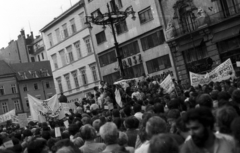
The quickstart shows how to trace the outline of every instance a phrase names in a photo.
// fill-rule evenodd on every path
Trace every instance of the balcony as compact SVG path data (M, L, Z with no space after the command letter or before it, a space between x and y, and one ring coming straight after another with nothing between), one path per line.
M226 9L210 15L204 14L203 14L195 19L190 19L187 21L192 21L191 23L187 24L185 24L181 23L174 28L172 28L168 30L166 30L166 34L168 38L168 40L176 38L193 32L209 26L219 23L230 18L232 18L239 15L240 11L240 3L234 6L226 8L224 8Z
M36 55L43 51L44 51L44 44L43 46L39 46L39 47L35 49L33 55Z

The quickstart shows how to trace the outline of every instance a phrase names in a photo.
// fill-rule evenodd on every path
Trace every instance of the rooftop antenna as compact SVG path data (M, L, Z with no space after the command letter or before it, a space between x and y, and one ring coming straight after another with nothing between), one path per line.
M28 21L30 32L31 34L31 27L29 19Z
M71 0L70 1L70 5L72 8L72 4Z

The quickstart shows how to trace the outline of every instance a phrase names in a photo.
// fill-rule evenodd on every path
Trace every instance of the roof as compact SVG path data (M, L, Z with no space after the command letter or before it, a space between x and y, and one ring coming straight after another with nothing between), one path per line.
M13 74L15 73L11 68L4 60L0 60L0 75L4 75Z
M25 63L11 64L11 66L13 70L16 74L18 80L23 80L36 79L45 77L49 77L52 76L52 72L51 68L50 63L49 61L43 61L39 62Z
M83 7L84 5L84 0L81 0L75 4L67 10L57 17L41 29L40 31L43 32L47 30L57 23L64 19L66 17L72 12L79 8L79 7Z

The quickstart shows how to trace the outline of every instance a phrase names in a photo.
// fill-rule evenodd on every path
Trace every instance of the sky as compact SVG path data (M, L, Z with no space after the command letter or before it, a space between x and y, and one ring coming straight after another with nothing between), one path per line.
M0 48L8 46L8 42L12 40L16 40L18 36L20 33L21 29L25 29L25 35L30 34L31 30L35 36L40 34L40 29L50 22L56 17L71 7L71 5L73 5L80 1L78 0L0 0L0 7L1 5L0 14L0 21L1 19L0 28Z

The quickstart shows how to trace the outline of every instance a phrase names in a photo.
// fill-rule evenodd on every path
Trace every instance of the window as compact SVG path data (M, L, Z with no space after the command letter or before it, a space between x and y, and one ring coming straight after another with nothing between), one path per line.
M56 79L59 89L59 92L62 93L63 93L63 90L61 78L60 77Z
M12 84L11 87L11 89L13 94L17 93L17 91L16 84Z
M126 58L130 56L134 55L140 52L139 45L138 46L138 41L135 41L131 43L119 48L120 56L121 54L122 58Z
M186 63L189 63L203 59L207 57L207 51L206 46L202 45L201 46L193 48L190 49L184 52L185 58Z
M73 34L77 32L76 25L75 24L75 20L73 19L70 20L72 32Z
M35 62L35 58L33 57L31 57L31 61L34 62Z
M127 25L125 20L120 22L116 24L115 25L117 34L119 35L127 31L128 31Z
M82 29L86 27L85 21L86 23L85 17L85 13L83 12L79 14L81 27Z
M140 22L141 24L151 21L153 19L152 10L151 12L151 7L149 7L143 10L138 13L139 15Z
M99 56L99 58L100 66L103 67L112 63L116 62L117 60L115 52L115 50L111 51L102 55Z
M159 45L164 43L165 41L164 35L162 30L161 30L159 31L158 31L154 33L143 38L141 38L141 42L143 51L147 50Z
M5 94L4 89L4 87L2 86L0 86L0 95L4 95Z
M77 53L78 57L79 60L82 56L80 45L80 41L78 41L74 43L75 49ZM90 45L90 47L91 47L91 46Z
M51 56L54 66L55 69L58 69L57 56L58 55L55 54L51 55Z
M95 18L102 18L102 14L100 10L101 9L97 9L97 10L91 13L91 17L92 16Z
M41 53L42 59L44 59L44 55L45 54Z
M66 82L68 90L71 90L72 89L70 80L69 75L70 74L65 74L67 75L64 75Z
M29 100L27 98L26 103L26 105L29 110Z
M82 79L83 85L87 85L88 84L86 72L85 68L81 69L80 70Z
M135 66L129 67L124 69L125 75L129 78L133 78L140 77L145 73L144 70L142 62L141 64L133 65Z
M59 51L59 53L61 58L62 64L62 66L64 66L68 63L66 63L66 57L65 52L66 51L63 50Z
M18 100L14 100L14 106L17 112L21 111L20 101Z
M96 38L97 42L98 45L106 41L106 37L104 29L103 31L99 32L101 33L96 34Z
M120 73L118 72L116 72L105 76L103 76L103 80L110 84L112 84L117 80L120 78Z
M85 41L88 53L92 53L92 49L90 37L89 36L85 38L84 37L84 41Z
M90 66L92 71L93 79L95 82L98 81L98 77L97 72L96 65L91 65L93 66Z
M38 78L37 71L31 71L31 74L33 78Z
M110 3L112 10L118 10L122 8L123 7L122 2L122 0L114 0L115 4L115 6L113 6L113 1L110 1Z
M60 42L61 41L61 37L59 28L55 30L57 41Z
M222 14L224 17L228 17L233 15L237 13L239 13L239 7L240 1L238 0L219 0L217 1L219 10Z
M2 105L2 107L3 113L7 113L8 111L8 107L7 102L3 102Z
M50 85L50 83L49 82L45 82L45 85L47 89L51 88Z
M235 38L228 39L224 41L219 42L217 43L218 49L220 52L221 53L227 52L238 48L240 47L240 39L239 37L235 37Z
M38 61L42 61L40 59L40 55L38 55Z
M67 24L65 24L61 27L63 27L63 31L64 35L65 38L69 37L67 26Z
M38 90L39 88L38 89L38 84L36 83L34 83L34 90Z
M52 47L54 45L53 42L52 34L50 34L52 33L48 34L48 38L50 47Z
M28 91L28 88L26 84L24 85L23 86L23 91L26 92Z
M76 89L77 88L80 86L79 83L77 73L77 71L73 71L72 74L74 81Z
M71 45L67 47L66 50L67 50L70 63L75 61L74 60L72 49L72 46Z
M171 63L169 55L165 55L160 57L159 57L152 60L146 62L147 67L149 75L151 73L152 73L160 71L165 69L173 67L171 65Z

